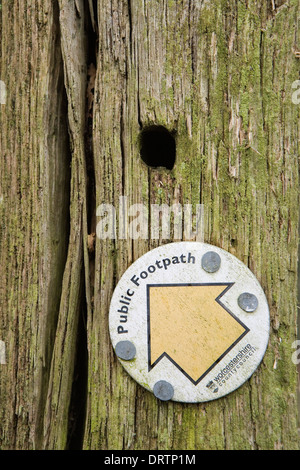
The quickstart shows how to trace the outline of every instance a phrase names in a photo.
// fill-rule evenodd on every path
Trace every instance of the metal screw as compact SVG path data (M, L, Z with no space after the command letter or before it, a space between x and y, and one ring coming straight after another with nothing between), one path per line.
M206 272L211 273L217 272L220 268L221 264L221 259L219 255L215 252L211 251L203 255L201 263L203 268Z
M245 311L245 312L250 313L254 312L257 309L258 305L258 301L257 297L253 294L245 292L240 295L238 299L238 303L239 307Z
M154 392L155 397L163 401L168 401L172 399L174 394L174 389L172 385L168 382L167 382L163 380L156 382L153 389L153 394Z
M129 361L135 358L136 354L136 349L133 343L129 341L122 341L116 344L115 350L116 354L119 358L124 360Z

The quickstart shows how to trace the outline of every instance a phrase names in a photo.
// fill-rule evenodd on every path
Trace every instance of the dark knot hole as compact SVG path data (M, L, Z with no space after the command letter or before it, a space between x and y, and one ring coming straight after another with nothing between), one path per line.
M176 158L176 143L173 134L167 130L164 126L158 125L151 125L142 130L140 134L140 154L144 163L153 168L163 167L169 170L172 170L174 166Z

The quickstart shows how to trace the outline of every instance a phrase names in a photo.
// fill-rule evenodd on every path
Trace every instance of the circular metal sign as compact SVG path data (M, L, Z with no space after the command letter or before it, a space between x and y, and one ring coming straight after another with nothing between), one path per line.
M159 399L195 403L216 399L233 391L243 384L254 372L263 358L269 339L269 310L265 295L259 283L251 271L233 255L215 246L196 242L179 242L161 246L145 254L130 266L120 280L114 292L110 307L109 322L111 341L116 354L125 369L137 382L150 391Z

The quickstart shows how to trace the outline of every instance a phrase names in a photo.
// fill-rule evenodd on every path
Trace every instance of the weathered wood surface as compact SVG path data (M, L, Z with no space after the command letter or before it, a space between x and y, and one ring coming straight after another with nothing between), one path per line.
M6 365L0 365L0 448L167 449L298 449L297 429L296 368L291 359L296 331L297 238L299 195L299 107L291 102L292 84L299 77L299 62L294 53L299 45L297 21L299 1L236 2L119 0L22 2L2 2L1 43L1 79L7 84L7 103L0 108L1 141L0 338L6 345ZM250 381L228 397L206 404L161 403L130 379L117 361L111 348L108 329L108 309L115 284L129 265L149 249L170 240L96 239L96 207L105 202L117 207L123 194L130 204L202 203L206 209L204 240L228 250L249 266L265 289L271 312L271 335L266 357ZM150 169L140 160L138 140L141 129L152 122L176 132L177 159L174 170ZM94 31L89 10L93 5Z

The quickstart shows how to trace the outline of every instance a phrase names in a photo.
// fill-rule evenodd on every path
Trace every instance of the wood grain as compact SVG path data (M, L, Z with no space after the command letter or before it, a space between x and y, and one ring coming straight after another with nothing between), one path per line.
M0 365L0 449L66 449L75 445L87 449L299 449L297 433L297 370L291 359L296 332L297 255L299 210L299 106L292 103L292 84L299 76L298 0L278 1L135 0L51 1L12 0L1 3L1 78L7 89L7 103L0 106L1 149L0 170L0 339L6 344L6 365ZM229 396L207 404L160 403L126 374L114 356L108 333L108 311L113 290L127 267L149 249L175 239L172 230L169 239L100 239L95 236L97 223L96 208L103 203L111 204L118 210L120 196L127 196L128 206L159 204L203 204L205 208L204 240L231 252L250 267L266 292L271 312L272 331L265 360L249 382ZM149 124L162 125L175 135L177 159L173 170L149 169L139 155L139 132ZM88 355L87 363L78 357L87 351Z

